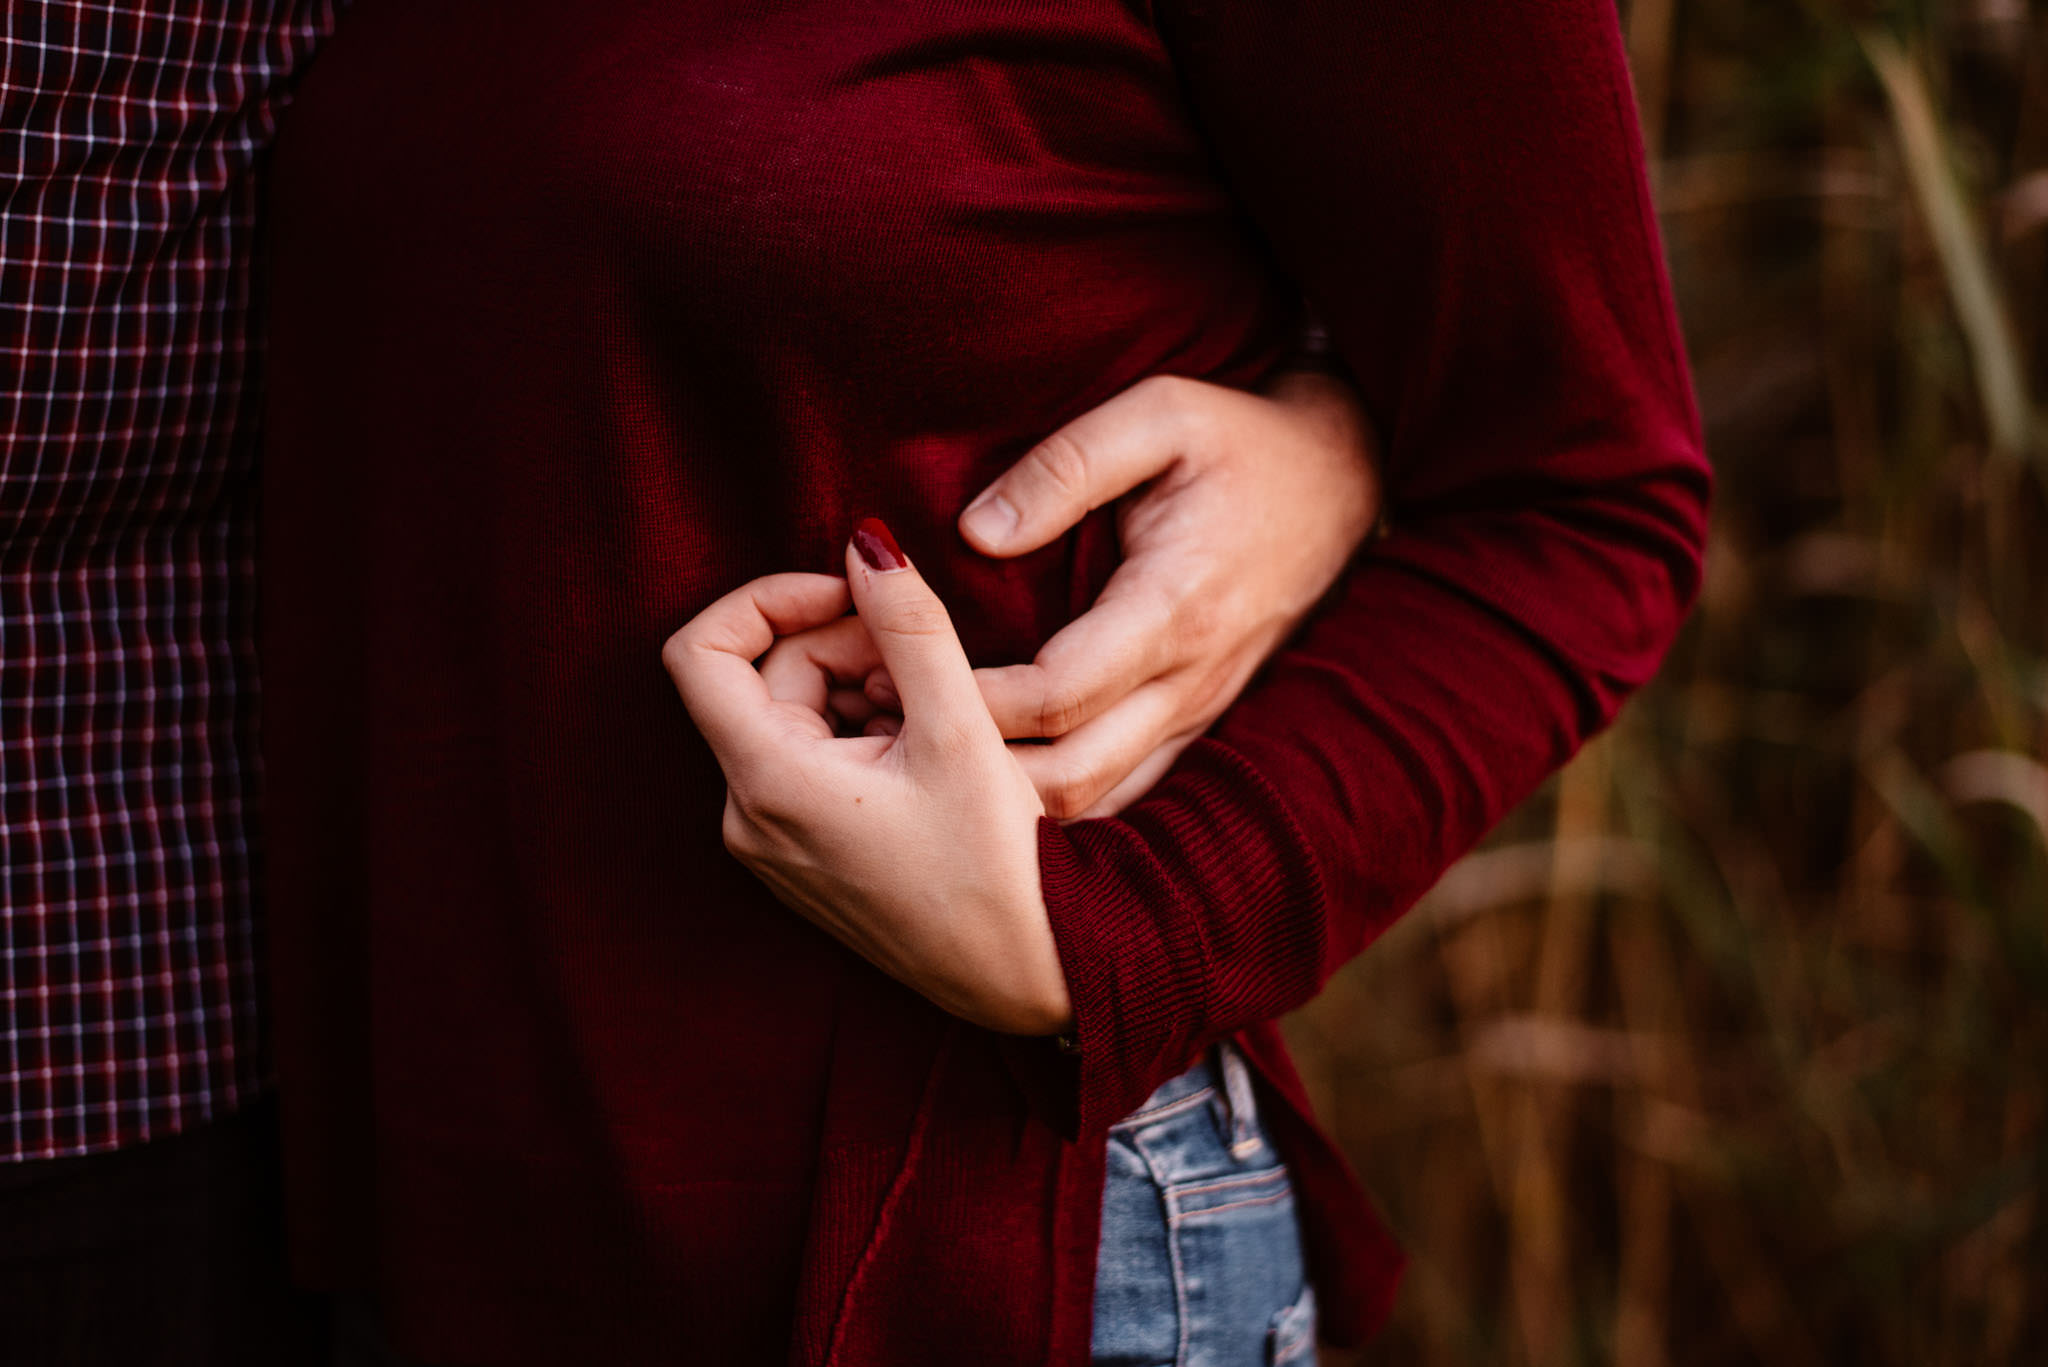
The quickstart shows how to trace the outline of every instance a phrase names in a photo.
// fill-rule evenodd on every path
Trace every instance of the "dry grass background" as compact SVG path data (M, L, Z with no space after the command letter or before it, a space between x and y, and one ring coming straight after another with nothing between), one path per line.
M1392 1330L1358 1362L1378 1364L2048 1364L2048 763L2048 2L1972 0L1902 6L1815 0L1632 0L1624 14L1672 261L1721 483L1704 601L1660 680L1595 744L1289 1026L1311 1087L1415 1259Z

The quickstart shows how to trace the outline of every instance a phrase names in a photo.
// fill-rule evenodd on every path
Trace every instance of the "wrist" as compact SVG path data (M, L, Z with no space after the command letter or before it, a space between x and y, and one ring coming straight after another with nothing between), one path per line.
M1034 884L1028 904L1015 916L1010 944L999 970L1000 989L991 1003L991 1018L980 1022L1004 1033L1028 1036L1053 1036L1069 1029L1075 1023L1071 997L1043 898Z
M1040 884L1036 847L1037 817L1026 826L1030 834L1029 857L1014 864L1015 875L1002 879L996 901L985 900L992 889L985 883L979 896L969 892L953 901L953 909L980 904L978 944L962 963L974 965L956 986L968 1009L950 1008L976 1024L1001 1033L1023 1036L1052 1036L1072 1025L1074 1013L1065 973Z

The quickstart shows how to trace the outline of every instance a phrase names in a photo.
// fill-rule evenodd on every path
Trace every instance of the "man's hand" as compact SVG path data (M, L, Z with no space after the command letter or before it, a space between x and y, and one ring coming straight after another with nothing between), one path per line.
M1091 510L1119 497L1118 524L1125 558L1092 608L1049 640L1031 664L977 671L983 697L1006 739L1049 738L1051 743L1011 747L1051 815L1064 820L1113 812L1148 789L1235 698L1335 580L1380 515L1381 487L1366 420L1350 385L1321 373L1289 373L1260 396L1175 376L1150 378L1057 431L973 501L959 521L963 536L983 554L1007 558L1037 549L1064 533ZM867 697L886 710L896 707L895 691L884 673L868 681Z
M945 609L877 521L857 529L847 554L848 579L788 573L759 579L720 599L673 635L662 657L692 717L720 761L729 786L723 827L726 846L784 902L865 958L950 1012L994 1030L1043 1036L1067 1028L1072 1012L1040 885L1036 833L1042 809L1034 788L994 725ZM832 697L886 664L901 696L902 720L892 735L835 737Z

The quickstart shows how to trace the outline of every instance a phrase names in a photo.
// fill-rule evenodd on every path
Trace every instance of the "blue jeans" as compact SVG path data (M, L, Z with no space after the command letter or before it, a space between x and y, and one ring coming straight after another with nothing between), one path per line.
M1306 1279L1290 1176L1260 1131L1246 1064L1227 1043L1181 1075L1161 1085L1142 1107L1110 1130L1091 1357L1098 1367L1262 1367L1315 1362L1315 1301Z

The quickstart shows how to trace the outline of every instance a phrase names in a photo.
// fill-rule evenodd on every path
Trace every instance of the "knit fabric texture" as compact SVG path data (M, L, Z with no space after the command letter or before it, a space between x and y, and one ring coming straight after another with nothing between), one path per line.
M1297 1172L1326 1337L1355 1342L1384 1316L1400 1259L1310 1113L1274 1028L1648 678L1697 587L1709 480L1665 279L1612 0L977 0L538 4L531 0L359 0L302 86L277 148L263 623L279 1066L303 1268L335 1284L373 1281L401 1349L430 1362L1084 1363L1107 1127L1218 1038L1235 1037L1257 1066L1274 1141ZM1040 828L1043 886L1079 1018L1080 1053L995 1036L947 1017L781 907L720 845L723 780L658 664L664 638L713 599L757 574L836 567L855 521L881 515L950 606L976 664L1021 662L1098 593L1119 556L1111 513L1014 562L975 556L953 529L968 499L1049 431L1153 373L1255 385L1284 354L1306 298L1357 380L1384 444L1394 531L1362 552L1331 601L1150 795L1114 819Z

